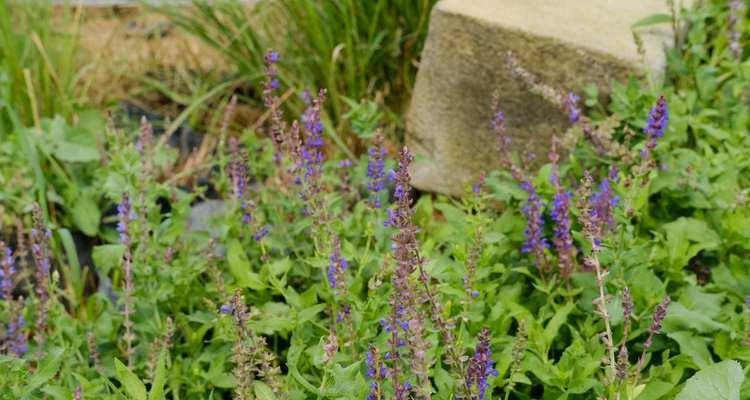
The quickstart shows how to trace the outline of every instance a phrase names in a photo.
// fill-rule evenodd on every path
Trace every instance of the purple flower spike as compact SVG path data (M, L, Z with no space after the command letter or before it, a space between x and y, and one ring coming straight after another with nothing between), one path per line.
M492 376L498 376L498 372L494 367L494 361L491 357L492 353L490 347L490 331L485 326L479 334L478 341L474 355L470 361L466 372L465 385L470 394L476 393L476 397L472 396L471 398L476 398L480 400L484 400L486 392L489 387L488 379Z
M649 159L653 150L656 146L659 138L663 137L669 120L669 113L668 106L665 100L664 96L660 96L656 104L649 113L646 126L643 131L647 136L647 142L641 154L644 159Z
M267 236L270 232L270 226L268 225L264 225L264 226L257 230L253 236L254 240L256 241L260 241Z
M16 357L21 357L28 352L28 345L26 337L23 331L23 329L26 323L25 319L22 315L18 314L11 321L8 327L7 335L10 340L10 352Z
M565 99L565 103L564 101L565 108L569 115L569 119L571 123L575 123L579 121L580 117L580 110L578 106L578 102L580 101L580 97L573 92L569 92Z
M0 257L0 292L2 293L2 297L7 301L12 300L12 294L14 283L13 278L16 273L15 261L12 249L5 244L4 242L0 241Z
M546 238L543 237L543 231L544 221L542 213L544 205L536 193L534 186L528 180L521 183L521 188L526 191L528 195L528 199L522 210L527 219L527 226L524 232L526 239L521 249L522 253L533 253L537 262L537 267L542 270L547 268L547 261L544 252L550 245Z
M385 176L384 167L385 169L385 164L384 160L386 152L383 146L384 137L380 131L376 136L372 147L368 151L369 160L367 166L367 176L369 179L367 186L367 188L370 193L371 204L375 208L380 208L381 204L380 193L384 190Z

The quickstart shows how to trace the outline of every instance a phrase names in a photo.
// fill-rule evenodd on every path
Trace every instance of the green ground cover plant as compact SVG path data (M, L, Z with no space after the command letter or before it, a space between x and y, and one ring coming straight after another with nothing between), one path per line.
M257 90L268 111L262 131L230 129L237 97L216 113L221 123L208 135L218 143L203 166L209 180L186 186L180 153L144 119L137 131L119 129L96 114L73 122L60 110L33 119L18 118L0 132L1 227L0 232L0 397L14 399L588 399L738 399L750 397L750 271L746 255L750 249L750 138L750 63L747 48L747 6L716 0L680 12L678 21L687 23L686 34L668 54L667 84L655 86L637 79L615 85L609 104L599 104L595 88L576 95L561 88L540 88L570 116L570 128L551 143L540 170L525 170L524 155L508 152L502 94L488 100L501 163L491 167L458 199L416 193L410 186L409 166L413 158L406 147L390 153L376 113L361 111L340 115L366 139L367 150L355 158L327 142L336 124L325 123L331 102L342 101L343 87L298 92L301 112L281 106L292 80L284 51L266 51L252 69L263 74ZM29 104L3 90L4 117ZM304 77L304 86L332 83L321 77ZM356 79L376 79L355 68ZM370 95L352 90L347 97Z

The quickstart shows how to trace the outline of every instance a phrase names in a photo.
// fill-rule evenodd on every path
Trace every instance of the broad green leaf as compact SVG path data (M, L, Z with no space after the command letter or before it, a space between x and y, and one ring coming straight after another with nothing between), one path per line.
M658 380L653 380L648 383L640 394L636 398L636 400L658 400L671 391L674 385L670 383Z
M731 331L731 328L725 324L717 322L712 319L701 312L690 310L685 307L679 302L672 302L669 306L667 313L663 323L664 331L667 333L685 330L692 330L699 333L710 333L718 330Z
M274 400L278 398L273 391L268 385L261 381L256 380L253 384L254 388L255 395L257 399L261 399Z
M681 353L690 357L698 367L703 368L711 364L712 360L711 355L703 338L697 336L691 332L685 331L671 332L667 336L676 341L679 345Z
M709 366L699 371L686 382L685 386L677 396L675 400L740 400L740 388L744 380L744 374L742 368L739 363L733 360L727 360Z
M166 381L167 372L166 367L166 360L167 352L164 350L162 350L158 358L156 370L154 374L154 378L150 389L149 396L149 400L165 400L164 390L164 386Z
M70 162L91 162L98 161L100 157L98 150L96 147L65 141L58 143L54 150L54 156L63 161Z
M56 347L48 351L46 356L41 360L36 371L29 380L21 397L26 398L32 394L35 390L46 383L56 375L61 365L63 359L64 349Z
M72 217L77 227L85 234L92 237L97 235L99 228L101 217L101 212L96 202L89 196L84 195L76 198L72 210Z
M544 330L544 336L548 347L557 335L561 327L567 320L568 316L572 310L575 306L575 303L569 302L556 311L554 316L550 320L547 324Z
M116 357L114 360L117 379L119 380L125 390L129 395L132 400L147 400L147 392L145 386L142 381L119 360Z
M92 259L97 269L101 274L106 275L114 268L118 267L121 263L125 250L125 246L118 244L109 244L96 246L92 249Z
M251 265L243 248L238 240L233 240L228 244L227 255L227 260L230 272L237 281L238 285L242 287L260 291L266 289L259 275L251 270Z

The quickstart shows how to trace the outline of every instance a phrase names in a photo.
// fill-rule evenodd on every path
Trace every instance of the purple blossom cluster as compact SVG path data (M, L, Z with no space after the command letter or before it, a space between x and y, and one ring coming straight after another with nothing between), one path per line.
M637 371L639 374L645 363L645 357L646 353L652 346L654 337L661 332L663 322L666 317L669 305L671 301L670 297L666 296L655 308L652 318L652 322L648 330L648 337L644 343L642 352L638 360Z
M569 92L565 98L564 104L565 109L569 116L570 123L575 123L579 121L581 116L581 111L578 105L579 100L580 102L580 97L573 92Z
M130 223L136 219L135 211L133 210L129 195L125 192L123 195L122 201L118 204L117 209L118 221L116 229L118 233L121 244L128 246L132 243L128 232Z
M374 345L370 345L366 355L366 375L370 382L368 394L366 398L368 400L380 400L384 397L382 384L387 377L387 369L384 363L382 362L379 350Z
M348 262L341 254L341 249L339 237L334 235L332 239L332 251L329 257L329 262L327 276L330 286L334 289L338 288L344 279L344 274L348 267Z
M285 125L282 112L279 106L280 101L276 92L281 86L278 77L278 72L276 66L280 58L279 53L273 50L269 50L266 54L264 58L266 66L265 75L266 77L263 88L263 98L265 107L269 109L271 122L270 131L270 135L273 141L275 150L274 159L279 164L283 157L282 146L285 140Z
M228 175L232 183L232 189L234 197L239 202L243 215L242 220L245 225L252 223L252 209L255 207L249 199L247 191L249 183L249 171L246 157L240 155L239 143L237 139L233 137L229 142L231 159L227 165Z
M642 159L649 160L651 157L652 150L657 146L657 141L664 135L669 119L669 110L664 96L660 96L657 101L656 105L651 109L648 116L647 123L643 131L647 137L647 141L645 146L641 153Z
M6 335L10 353L16 357L20 357L28 351L26 336L23 331L25 324L25 320L22 314L21 305L17 305L13 300L14 275L17 273L12 249L0 240L0 288L3 298L6 302L10 317L10 321L7 328Z
M325 101L327 94L326 89L321 89L316 97L311 96L307 91L303 93L303 99L307 106L300 119L305 133L304 145L300 153L305 179L317 180L322 172L323 154L324 141L323 138L323 132L324 128L321 120L322 106Z
M490 328L484 327L481 331L478 337L478 341L474 355L469 362L466 374L465 383L469 392L477 395L470 397L480 400L484 400L489 385L488 380L491 376L498 376L498 373L494 366L494 361L491 357L492 353L490 346Z
M19 312L12 317L7 330L6 335L9 339L9 347L10 353L19 358L28 352L28 344L26 336L22 331L26 324L25 318Z
M259 228L256 231L253 235L253 239L256 241L260 241L270 234L270 229L271 229L269 225L264 225Z
M523 253L532 253L535 257L539 268L543 269L547 267L546 257L543 252L551 246L543 234L544 221L543 214L544 204L536 192L536 190L531 182L527 180L521 183L521 188L528 193L528 198L522 210L527 220L527 224L524 233L526 239L521 249Z
M603 179L600 183L598 191L594 192L591 197L591 217L598 225L597 229L599 236L599 240L607 232L615 227L614 210L619 203L620 199L615 193L612 187L612 181L616 182L617 176L616 167L613 166L609 173L609 177Z
M743 0L729 0L729 7L728 28L729 32L729 48L733 56L736 60L740 60L742 56L742 46L740 42L742 34L742 28L741 23L743 16L742 10L743 6Z
M128 193L124 192L121 201L117 207L118 213L118 221L117 230L120 236L121 243L125 246L125 250L123 258L124 291L123 300L124 304L123 313L124 320L123 324L125 331L123 338L127 346L126 353L127 353L128 365L132 365L132 357L134 352L133 345L135 337L132 331L133 325L131 318L134 306L133 302L134 284L132 265L133 260L132 251L132 242L129 233L129 224L136 219Z
M512 164L512 160L510 154L510 150L511 138L506 133L505 115L500 106L500 99L498 94L494 94L492 101L492 118L490 124L490 128L495 135L497 150L499 154L500 164L503 168L511 168Z
M575 259L571 233L570 202L573 196L571 192L565 190L561 184L559 173L559 155L557 151L557 138L553 136L552 145L552 149L549 156L552 166L552 172L550 176L550 180L555 190L552 207L550 215L555 224L553 242L558 258L558 263L561 276L568 278L575 268Z
M36 324L37 335L41 344L44 340L44 336L47 329L47 310L49 295L50 253L49 241L51 237L51 231L45 227L41 207L35 202L33 209L33 214L34 226L31 230L31 248L36 268L35 274L36 282L36 291L39 301L39 305L38 316Z
M15 261L12 249L0 240L0 290L4 299L8 301L12 300L12 292L14 284L13 278L16 273Z
M394 207L388 210L389 216L384 225L397 229L392 238L392 249L396 267L393 273L392 282L394 289L390 299L391 315L383 324L385 330L392 334L389 340L390 350L386 357L390 364L389 374L395 393L395 398L399 400L406 399L412 388L406 381L402 381L401 367L399 361L401 357L399 349L405 345L408 350L408 358L410 370L417 379L417 393L425 393L430 385L428 373L429 363L426 357L426 352L429 346L425 339L426 335L423 314L418 308L419 303L417 287L411 276L418 269L423 276L422 261L419 253L419 242L416 236L418 230L412 220L409 167L413 157L405 146L401 152L394 178L395 182L394 196L396 201ZM399 336L399 327L404 331L404 337Z
M370 193L370 197L371 205L375 208L381 208L381 193L385 187L385 161L386 151L383 143L384 139L381 131L377 133L373 145L368 150L367 176L369 180L367 184L367 188Z

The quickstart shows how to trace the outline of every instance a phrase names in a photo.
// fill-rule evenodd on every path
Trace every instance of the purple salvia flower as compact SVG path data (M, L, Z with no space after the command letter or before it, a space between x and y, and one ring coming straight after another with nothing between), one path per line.
M247 159L246 155L241 155L238 142L236 138L231 138L229 142L230 150L230 160L227 166L228 174L232 184L232 189L234 197L239 204L242 211L242 218L243 224L248 225L253 221L252 214L255 206L250 197L248 192L249 180L249 170L247 164Z
M490 347L490 330L486 327L480 331L474 356L470 359L466 372L465 383L467 391L472 394L471 399L484 400L486 392L489 387L488 379L492 376L498 376L498 372L494 367L494 361L491 357L492 353ZM476 392L476 396L472 395Z
M643 131L647 136L647 142L641 153L642 157L647 160L650 159L652 151L656 147L658 139L664 135L669 119L669 113L668 106L663 95L658 98L658 99L656 104L649 113L646 126Z
M3 297L7 301L12 301L12 294L14 283L13 278L16 273L15 261L12 249L0 240L0 291Z
M418 308L417 288L412 278L412 274L421 268L423 261L418 252L419 242L416 236L418 230L412 220L409 166L413 158L405 146L400 153L399 167L395 175L395 194L396 202L393 208L389 210L387 225L397 229L392 238L392 249L396 266L392 278L393 292L390 299L391 315L384 325L385 329L392 334L389 340L390 350L390 370L388 375L391 379L397 400L406 399L411 389L402 381L399 349L405 341L409 351L409 366L419 383L420 392L426 390L429 384L428 370L429 366L426 356L428 345L425 339L426 334L422 315ZM403 340L397 327L405 328Z
M593 193L591 197L591 206L592 204L591 214L592 220L597 221L597 228L600 238L607 232L615 227L614 213L614 209L619 203L620 198L614 192L609 179L606 178L601 181L598 191Z
M278 72L276 68L276 64L279 60L279 53L270 49L266 54L264 58L266 66L265 75L266 77L263 88L263 92L264 106L269 109L271 122L270 131L270 135L273 141L275 150L274 161L280 165L282 158L282 145L285 143L286 127L280 107L280 99L275 92L281 87L278 77Z
M228 303L221 305L221 306L219 310L220 314L227 315L232 313L233 312L233 308L231 304L229 303Z
M544 274L544 270L548 269L548 264L544 250L550 247L549 242L543 236L543 230L544 222L542 213L544 205L538 196L534 187L529 180L527 180L521 183L521 188L528 193L528 199L522 210L527 220L527 225L524 232L526 239L521 250L524 253L532 253L536 259L537 266Z
M553 201L553 208L551 212L551 219L555 222L553 242L557 253L562 276L568 277L574 268L573 243L571 232L570 207L570 201L572 198L572 192L561 191L555 194Z
M559 155L557 151L557 146L558 140L556 136L552 138L552 147L549 156L552 167L552 172L550 178L552 184L555 189L551 214L551 218L555 222L553 243L557 253L560 272L563 277L567 278L574 269L575 257L573 253L573 242L571 234L570 205L570 201L572 198L572 193L564 190L560 182L559 173Z
M667 314L668 308L671 301L670 297L666 296L656 307L652 318L652 322L648 330L649 335L644 343L642 352L637 365L637 373L639 373L644 365L646 352L650 349L653 343L653 338L661 332L663 322Z
M619 175L619 171L616 165L612 165L609 170L608 177L610 181L615 183L619 183L620 178Z
M123 338L126 343L126 353L128 361L128 366L132 365L132 357L134 352L133 343L135 336L132 331L133 325L131 318L134 306L133 299L134 287L132 265L132 244L129 232L129 228L130 222L134 221L136 217L131 204L129 194L125 192L117 208L118 212L118 222L117 229L120 236L121 243L125 246L125 250L123 258L124 286L124 294L123 298L124 306L123 313L124 319L123 324L125 331Z
M380 357L380 353L376 347L371 344L366 355L366 375L370 382L368 394L366 398L368 400L381 400L383 397L383 383L387 376L387 370Z
M145 116L142 116L138 139L136 143L136 148L142 157L149 152L151 145L153 141L153 130L151 125Z
M331 288L336 289L339 285L339 283L343 283L344 276L343 275L346 269L348 269L348 262L341 254L341 249L339 237L334 235L332 239L332 250L329 261L327 277Z
M36 267L35 277L36 279L36 291L39 301L39 305L38 316L36 326L38 341L41 345L44 341L45 335L47 328L47 310L49 293L50 253L49 241L51 237L51 232L44 227L42 212L41 208L38 203L34 203L33 212L34 227L31 231L31 245L32 253Z
M505 169L512 169L512 161L510 151L511 138L506 134L505 115L500 108L500 99L498 94L494 94L492 101L492 119L490 123L490 128L495 135L497 150L499 154L500 165Z
M565 99L564 103L565 109L569 115L569 119L571 123L575 123L579 121L581 113L577 103L580 101L580 97L573 92L569 92Z
M322 134L324 129L321 119L322 106L325 101L327 93L325 89L321 89L318 94L317 98L313 98L307 91L303 95L307 108L301 117L301 121L305 134L304 146L301 150L302 161L304 165L305 177L308 178L313 177L317 178L320 174L323 160L323 150L324 143Z
M380 193L385 189L385 174L384 170L385 164L384 160L386 153L383 143L384 139L381 131L377 133L373 145L368 151L367 177L369 178L367 186L370 195L371 203L374 208L381 208L381 198Z
M268 225L264 225L256 231L253 237L255 241L260 241L267 236L270 232L270 226Z
M6 334L9 339L10 345L9 349L11 354L17 357L21 357L28 352L28 345L25 333L22 331L26 324L25 318L19 313L14 316L13 315Z
M733 56L737 60L741 60L742 54L742 46L740 42L742 31L741 23L743 15L742 11L743 5L743 0L729 0L729 7L728 28L729 32L729 48Z

